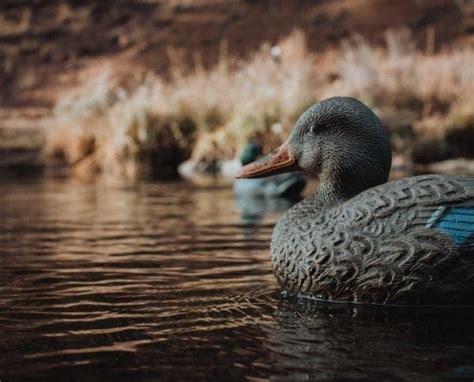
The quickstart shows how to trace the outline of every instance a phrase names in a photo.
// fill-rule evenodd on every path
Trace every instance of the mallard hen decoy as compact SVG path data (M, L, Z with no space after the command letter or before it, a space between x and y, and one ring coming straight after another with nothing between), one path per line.
M367 106L354 98L336 97L321 101L308 109L297 121L287 141L280 147L261 159L242 168L236 176L240 178L260 177L301 169L320 177L320 190L294 206L283 215L274 228L271 245L273 271L278 281L288 292L330 300L390 304L448 304L453 303L474 304L474 177L438 175L413 176L387 183L391 164L391 150L389 138L380 120Z

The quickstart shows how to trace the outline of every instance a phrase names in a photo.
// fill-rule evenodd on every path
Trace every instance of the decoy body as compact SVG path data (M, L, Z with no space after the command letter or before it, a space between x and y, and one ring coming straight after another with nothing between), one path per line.
M387 183L391 164L391 150L389 138L379 119L367 106L353 98L334 97L313 105L298 119L287 141L267 156L242 168L236 177L253 178L302 169L320 178L320 190L294 206L283 215L274 228L271 246L273 270L278 282L289 292L330 300L390 304L474 304L474 177L462 176L432 175L410 177Z

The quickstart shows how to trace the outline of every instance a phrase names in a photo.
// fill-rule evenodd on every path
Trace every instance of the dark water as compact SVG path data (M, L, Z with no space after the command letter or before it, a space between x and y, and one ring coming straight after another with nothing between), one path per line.
M243 218L229 188L217 187L193 188L183 183L119 185L87 184L54 181L30 182L4 181L0 187L0 380L104 380L112 377L116 380L316 380L438 381L474 379L474 311L470 309L412 309L353 306L298 301L281 295L271 274L268 249L272 226L280 213L274 211L260 216L264 209L258 202L253 208L239 200L247 209ZM265 205L269 211L286 207L275 202Z

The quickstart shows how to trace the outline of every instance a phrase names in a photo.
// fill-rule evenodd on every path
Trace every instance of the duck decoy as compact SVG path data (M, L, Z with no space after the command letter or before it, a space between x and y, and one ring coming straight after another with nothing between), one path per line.
M233 189L237 197L247 198L250 197L267 197L271 198L280 197L287 197L294 198L299 196L306 186L306 179L298 172L290 172L275 175L259 179L237 179L234 183ZM256 160L263 152L262 146L255 143L249 143L243 147L240 157L240 161L242 165L246 165Z
M409 177L387 183L391 166L391 149L389 137L378 117L362 102L350 97L333 97L315 104L303 113L294 126L288 140L277 149L255 162L243 167L237 174L238 178L262 177L301 169L320 178L319 192L313 194L295 205L282 215L274 228L271 243L272 268L279 283L288 293L322 299L337 301L400 305L415 304L431 305L448 304L474 304L474 176L425 175Z

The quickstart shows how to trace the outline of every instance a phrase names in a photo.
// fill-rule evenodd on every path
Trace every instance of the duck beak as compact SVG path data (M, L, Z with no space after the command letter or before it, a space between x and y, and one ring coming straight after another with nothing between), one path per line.
M300 170L295 157L289 150L289 144L287 140L279 147L258 160L243 167L236 173L236 178L252 178L265 177L291 171Z

